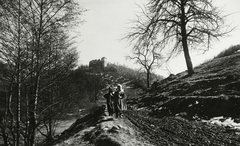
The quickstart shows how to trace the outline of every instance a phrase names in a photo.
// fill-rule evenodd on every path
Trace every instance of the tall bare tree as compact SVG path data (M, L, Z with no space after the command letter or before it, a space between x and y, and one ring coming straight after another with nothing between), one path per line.
M201 49L208 50L211 45L213 41L227 34L233 30L229 26L225 24L225 16L221 16L221 11L216 8L213 4L213 0L199 0L195 1L191 0L149 0L149 2L143 10L143 17L138 17L136 24L132 29L128 36L132 42L134 40L141 41L151 39L153 38L158 40L162 47L166 47L171 48L171 56L175 53L177 54L183 51L188 71L188 75L192 75L194 72L189 50L197 50ZM138 39L144 37L147 39Z
M46 98L51 97L51 101L47 107L51 107L56 104L57 91L55 91L62 80L67 76L69 71L74 67L77 57L75 49L72 46L72 41L69 37L68 31L73 25L77 23L79 17L83 12L73 0L24 0L12 1L2 0L0 4L0 60L7 64L10 73L6 81L8 89L7 92L6 109L4 121L4 125L0 125L3 130L1 130L6 145L20 145L31 146L35 145L35 139L36 131L43 120L41 115L43 110L42 105L46 104ZM50 90L48 96L46 93L46 86ZM46 110L54 108L43 108Z
M32 91L32 95L29 101L29 145L33 145L35 140L35 136L37 125L38 127L37 118L38 102L40 101L41 93L42 88L40 84L43 80L44 72L47 68L48 70L50 65L51 66L56 68L64 66L68 62L66 58L69 53L65 52L68 50L62 50L70 47L65 45L61 48L61 43L65 43L67 39L60 37L55 37L65 33L64 32L73 24L75 20L82 11L78 11L77 8L78 5L72 0L56 1L58 0L36 0L34 1L27 1L29 6L28 17L30 21L28 21L33 38L31 45L33 50L34 56L32 76L32 80L34 81ZM50 39L52 45L47 45L45 44L47 40L46 38ZM70 58L69 61L73 61ZM70 62L71 64L75 62Z
M8 92L6 99L6 103L4 123L6 124L10 123L10 125L5 125L8 129L4 132L10 131L9 133L5 133L5 143L16 145L21 145L21 116L21 88L22 80L21 82L22 74L22 69L21 65L23 60L22 56L24 52L22 47L26 44L22 43L23 35L23 31L26 31L22 26L22 15L21 8L22 4L20 0L16 1L0 1L1 22L2 26L1 25L0 44L1 47L0 52L0 57L2 61L6 64L8 69L10 70L8 78L10 80L4 81L9 85ZM16 98L17 99L13 99L13 98L15 92ZM10 143L9 139L12 139ZM13 105L13 100L15 102Z

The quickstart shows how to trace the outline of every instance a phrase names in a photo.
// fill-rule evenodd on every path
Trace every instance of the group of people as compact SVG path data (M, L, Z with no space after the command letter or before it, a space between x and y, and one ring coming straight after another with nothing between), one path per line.
M123 115L122 110L126 109L126 105L125 100L126 96L124 92L123 88L121 84L118 84L116 88L116 89L113 87L109 87L108 92L108 93L103 96L106 98L107 108L109 115L109 116L113 116L115 113L115 117L117 118L121 118Z

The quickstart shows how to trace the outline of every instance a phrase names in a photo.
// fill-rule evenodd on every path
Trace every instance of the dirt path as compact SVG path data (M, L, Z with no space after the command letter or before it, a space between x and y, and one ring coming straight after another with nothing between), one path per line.
M240 136L226 127L222 127L215 125L210 125L206 123L198 121L189 121L183 118L179 117L151 118L146 112L142 111L130 111L124 111L125 116L120 119L115 119L114 117L108 116L103 111L91 114L81 119L79 119L62 134L59 138L58 142L53 145L58 146L127 146L170 146L190 146L194 145L215 146L236 146L240 145Z
M111 116L107 116L105 111L104 113L97 118L95 117L96 118L89 117L89 119L85 118L87 119L80 121L80 120L75 122L61 137L60 135L60 141L58 140L57 144L53 144L56 146L80 146L78 145L85 146L154 146L149 142L143 137L142 137L140 132L133 128L135 126L125 117L117 119ZM80 127L82 127L78 130L75 130L79 128Z

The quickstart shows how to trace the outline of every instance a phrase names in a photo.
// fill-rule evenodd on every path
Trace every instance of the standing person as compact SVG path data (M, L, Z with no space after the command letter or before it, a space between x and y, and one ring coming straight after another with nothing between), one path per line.
M109 116L112 116L113 112L113 98L114 92L112 88L113 87L109 87L108 89L108 93L104 95L104 98L106 98L107 110L108 110Z
M123 99L125 96L124 91L122 87L123 86L119 84L118 83L117 88L114 94L114 107L116 115L116 118L124 116L122 115Z

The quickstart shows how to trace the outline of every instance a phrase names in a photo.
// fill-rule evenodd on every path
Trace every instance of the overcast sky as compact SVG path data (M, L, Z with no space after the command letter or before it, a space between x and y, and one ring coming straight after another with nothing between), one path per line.
M130 21L136 19L136 14L140 12L140 8L136 5L141 5L145 4L149 0L78 0L81 6L89 10L84 14L83 18L86 22L80 27L76 30L81 32L81 36L78 40L78 44L79 60L79 64L87 65L89 61L95 59L99 59L102 57L106 57L108 62L112 63L116 63L123 64L129 67L138 67L132 63L134 62L124 60L126 56L131 53L131 48L125 40L120 39L127 33L127 29L131 26ZM213 57L223 50L233 45L240 44L240 26L227 37L221 38L219 42L215 42L211 50L203 54L200 52L191 53L193 64L195 66ZM240 24L240 0L216 0L215 5L220 6L225 14L229 14L232 13L228 20L228 23L235 26ZM182 71L186 70L185 60L182 53L178 56L171 60L168 64L168 68L171 73L176 74ZM170 73L160 69L157 69L153 72L166 76Z

